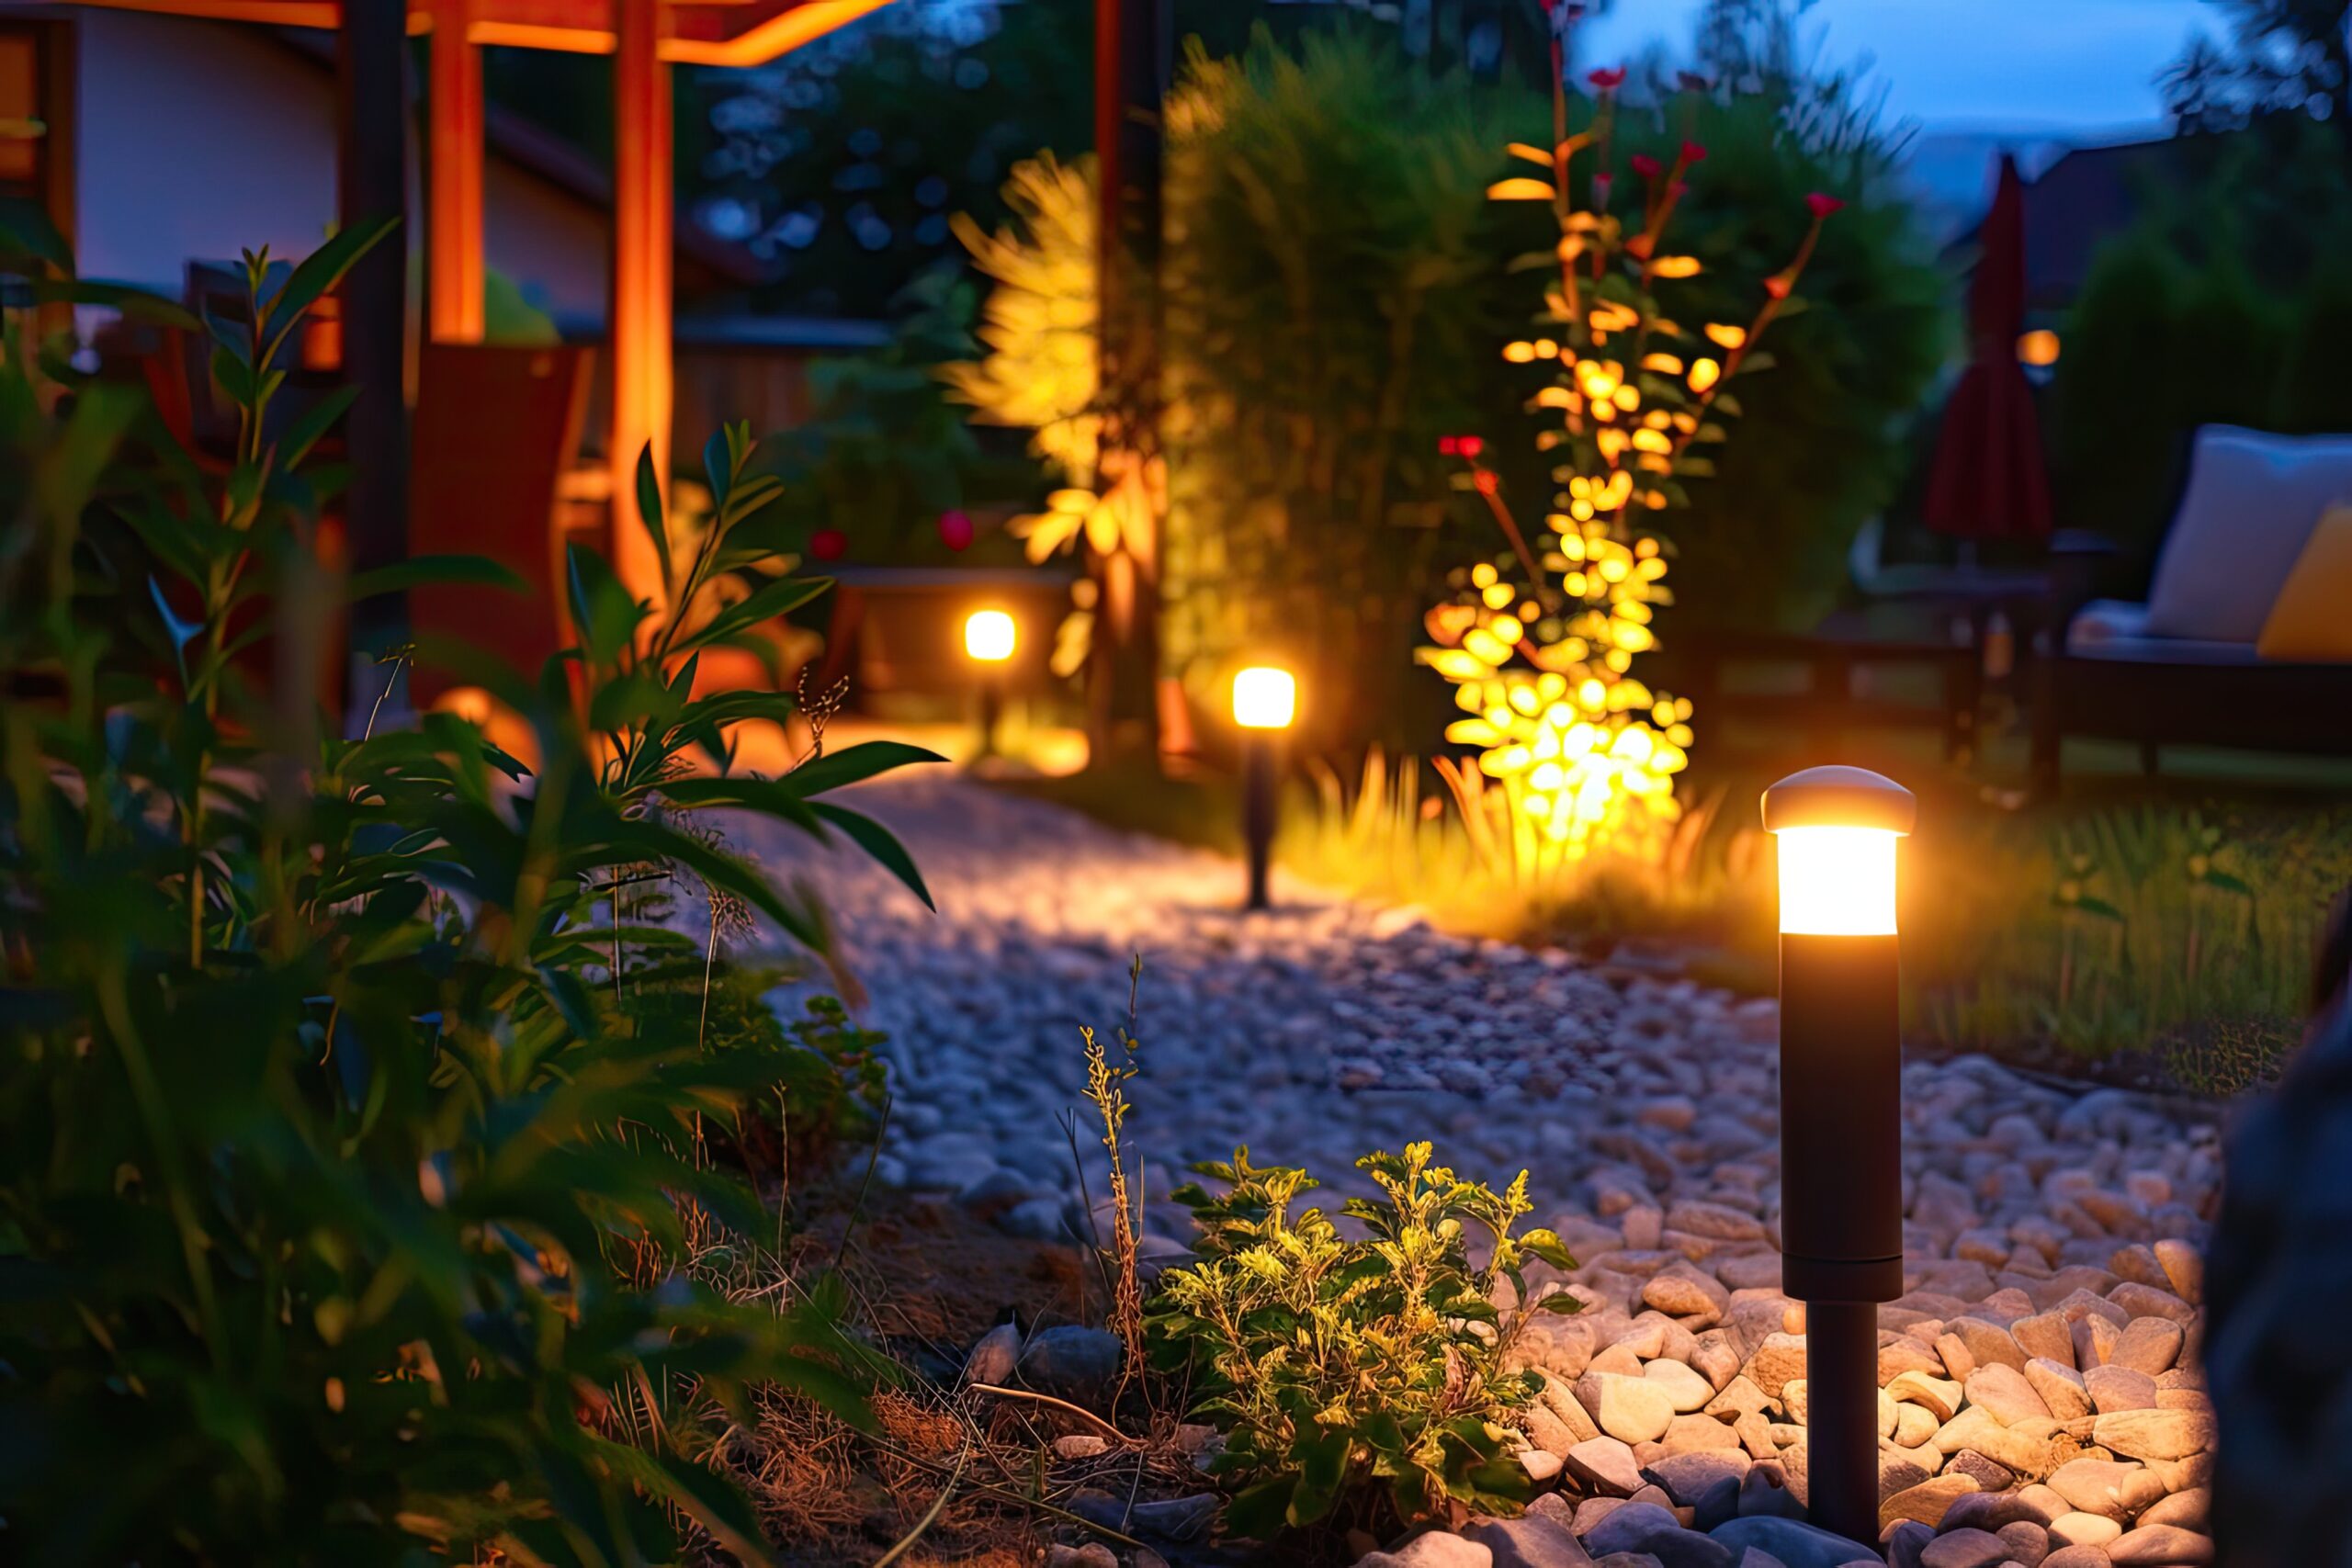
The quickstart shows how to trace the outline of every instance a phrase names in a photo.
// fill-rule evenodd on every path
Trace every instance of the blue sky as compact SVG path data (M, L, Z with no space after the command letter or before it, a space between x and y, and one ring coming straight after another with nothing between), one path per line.
M1865 52L1874 59L1894 114L1917 119L1928 130L1984 127L2083 130L2149 124L2161 118L2154 80L2195 25L2217 31L2211 8L2192 0L1818 0L1806 25L1825 39L1827 58L1839 62ZM1619 0L1614 13L1593 27L1579 54L1589 61L1635 51L1648 39L1664 36L1679 48L1686 44L1697 0Z

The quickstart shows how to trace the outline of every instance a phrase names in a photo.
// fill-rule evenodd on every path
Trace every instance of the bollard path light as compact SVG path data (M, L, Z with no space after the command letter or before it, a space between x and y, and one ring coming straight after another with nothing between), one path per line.
M1763 826L1777 838L1781 914L1781 1087L1782 1290L1805 1304L1810 1506L1815 1524L1864 1544L1878 1540L1877 1304L1903 1294L1898 944L1895 907L1896 840L1915 824L1916 802L1911 793L1879 773L1829 765L1800 772L1770 786L1762 795Z
M963 631L966 654L979 667L978 690L979 749L975 761L994 755L1003 697L1003 671L1017 648L1017 626L1012 615L1000 609L981 609L967 616Z
M1280 735L1294 723L1296 703L1296 681L1287 670L1260 665L1238 671L1233 682L1233 715L1241 730L1244 773L1244 828L1248 852L1249 876L1246 908L1253 911L1268 908L1268 871L1276 812L1276 766Z

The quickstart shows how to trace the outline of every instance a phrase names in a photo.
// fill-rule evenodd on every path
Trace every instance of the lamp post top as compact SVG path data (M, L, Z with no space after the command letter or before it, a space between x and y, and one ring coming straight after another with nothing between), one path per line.
M1805 769L1782 779L1764 790L1761 806L1764 829L1771 833L1799 828L1829 827L1858 828L1908 834L1917 818L1917 802L1912 793L1887 777L1868 770L1838 764Z

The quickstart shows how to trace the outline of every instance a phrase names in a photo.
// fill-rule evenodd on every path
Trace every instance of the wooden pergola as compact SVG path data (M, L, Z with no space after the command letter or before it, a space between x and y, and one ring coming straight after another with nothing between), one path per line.
M769 62L888 4L889 0L79 0L86 6L244 23L333 30L342 34L343 212L345 221L401 209L405 200L405 37L427 38L425 251L429 335L438 343L479 343L484 331L484 106L481 49L512 47L613 56L615 125L610 303L607 329L611 408L605 446L615 498L630 496L637 456L650 442L666 483L673 395L673 135L672 68L676 65L752 66ZM388 378L397 408L403 290L396 254L346 283L346 372L362 386ZM650 543L638 528L614 527L611 546L621 578L642 596L659 597L662 577ZM375 443L355 426L354 458L390 485L405 457L405 438L396 423L373 465L361 448ZM388 520L390 541L354 513L354 545L362 557L399 544L405 507Z

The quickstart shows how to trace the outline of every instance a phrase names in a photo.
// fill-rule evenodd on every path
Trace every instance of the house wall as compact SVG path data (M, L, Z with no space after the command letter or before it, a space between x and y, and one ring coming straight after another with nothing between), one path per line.
M78 259L83 275L180 295L188 259L228 260L266 242L278 254L299 258L327 235L335 211L336 132L334 70L262 28L91 8L79 13ZM556 316L601 321L605 306L607 238L600 211L536 174L492 156L485 167L485 247L489 265L514 281L532 303ZM413 190L411 215L423 209Z

